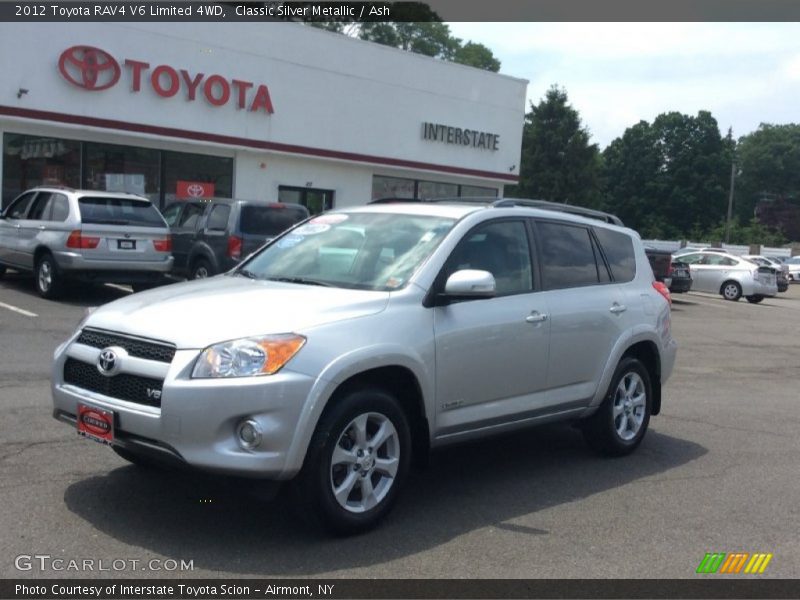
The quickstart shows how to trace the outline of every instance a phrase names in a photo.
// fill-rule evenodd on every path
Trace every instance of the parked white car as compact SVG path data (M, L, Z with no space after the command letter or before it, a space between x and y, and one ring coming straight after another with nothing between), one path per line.
M796 282L800 282L800 256L795 256L786 260L784 264L788 266L788 276L791 281Z
M751 303L761 302L765 297L772 297L778 294L775 271L772 267L760 266L744 258L716 250L704 250L693 253L680 255L680 261L689 264L693 281L692 290L720 294L727 300L736 301L743 296Z

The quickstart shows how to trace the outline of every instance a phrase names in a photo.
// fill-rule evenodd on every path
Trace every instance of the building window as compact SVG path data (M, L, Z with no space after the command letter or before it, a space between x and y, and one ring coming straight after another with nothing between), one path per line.
M458 185L448 183L425 181L419 181L417 195L420 198L432 198L455 197L459 195L458 190Z
M12 133L5 133L3 137L3 176L2 207L7 206L11 200L25 190L40 185L62 185L77 188L80 184L80 142L49 137L32 136Z
M158 206L160 199L160 151L152 149L109 144L85 143L84 158L84 189L131 193L148 198Z
M391 197L398 198L415 198L415 180L401 178L373 175L372 192L372 199L387 198Z
M491 188L475 186L463 185L460 188L460 196L465 197L497 197L499 191L495 188Z
M233 191L233 158L166 151L162 153L163 157L164 178L163 179L164 203L167 204L177 199L178 181L196 182L213 185L213 197L226 198L231 198Z
M279 192L278 201L283 203L294 204L299 204L306 207L311 215L317 214L333 208L334 204L334 191L321 189L284 186L279 186Z

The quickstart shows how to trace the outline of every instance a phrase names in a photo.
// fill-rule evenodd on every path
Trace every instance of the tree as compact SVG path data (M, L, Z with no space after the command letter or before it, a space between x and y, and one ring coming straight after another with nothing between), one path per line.
M659 115L652 124L642 121L611 143L604 153L604 173L607 184L605 206L609 211L617 213L626 224L638 230L645 237L685 237L691 232L708 231L725 218L733 147L732 137L722 138L716 121L708 111L701 111L695 116L672 112Z
M465 43L459 38L453 36L448 25L427 4L415 2L397 2L390 5L390 14L394 21L370 20L360 23L344 23L340 21L307 21L313 26L357 37L361 39L401 49L407 51L454 62L494 72L499 72L501 63L486 46L469 41Z
M737 148L737 165L739 172L736 184L735 205L737 217L747 221L757 214L760 222L773 227L780 227L792 240L800 240L800 124L777 125L761 124L756 131L740 138Z
M544 99L537 105L531 104L531 111L526 114L523 132L519 185L506 188L506 195L542 199L557 202L587 206L597 206L600 200L600 154L596 144L591 144L589 131L583 127L578 113L568 102L567 92L554 84L547 92Z

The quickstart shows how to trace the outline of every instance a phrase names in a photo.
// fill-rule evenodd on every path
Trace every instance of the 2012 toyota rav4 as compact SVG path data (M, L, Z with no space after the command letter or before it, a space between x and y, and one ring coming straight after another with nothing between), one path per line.
M520 200L502 200L483 204L429 203L375 205L326 213L294 227L227 274L132 295L99 308L82 321L73 335L56 350L53 374L54 416L86 435L106 442L127 460L169 459L210 471L281 480L293 479L298 495L327 527L346 534L371 527L390 510L403 484L412 459L437 446L560 419L578 420L590 444L606 454L621 455L636 449L661 405L661 386L673 370L676 348L670 329L669 292L655 281L639 237L629 229L582 217L523 206Z

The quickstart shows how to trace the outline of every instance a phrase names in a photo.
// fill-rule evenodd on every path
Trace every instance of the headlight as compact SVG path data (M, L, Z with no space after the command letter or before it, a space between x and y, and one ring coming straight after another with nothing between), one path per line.
M294 333L245 338L216 344L205 349L198 359L192 374L192 378L244 377L275 374L301 349L307 339Z

